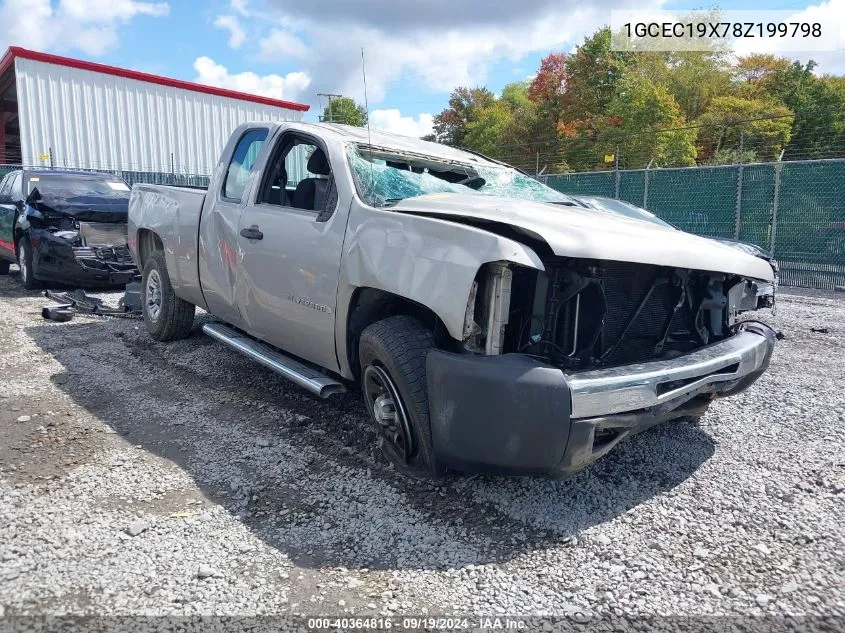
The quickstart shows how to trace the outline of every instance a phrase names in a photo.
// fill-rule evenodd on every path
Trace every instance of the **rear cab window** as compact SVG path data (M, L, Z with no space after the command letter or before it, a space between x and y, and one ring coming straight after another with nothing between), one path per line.
M263 128L246 131L238 141L227 169L222 194L225 199L235 202L241 202L248 178L253 169L268 134L268 130Z

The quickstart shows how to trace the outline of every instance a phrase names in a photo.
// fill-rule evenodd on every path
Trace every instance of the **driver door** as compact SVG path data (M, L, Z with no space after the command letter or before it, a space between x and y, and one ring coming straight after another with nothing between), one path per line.
M270 343L297 356L332 370L338 369L335 345L335 308L342 248L350 200L340 205L326 148L321 139L297 132L283 132L277 139L252 204L247 205L239 221L240 248L242 255L238 301L249 332Z

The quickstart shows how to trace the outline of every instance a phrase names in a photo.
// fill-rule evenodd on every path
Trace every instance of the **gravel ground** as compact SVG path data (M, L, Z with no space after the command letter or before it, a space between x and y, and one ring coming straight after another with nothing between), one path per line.
M637 436L571 480L452 476L441 487L402 479L380 455L357 393L322 402L200 334L169 345L150 340L141 321L84 317L59 325L39 318L45 299L21 289L14 275L0 278L0 591L0 614L196 615L319 614L506 614L845 615L845 296L782 294L774 325L784 332L768 373L746 393L716 403L701 424L671 423ZM102 295L115 304L119 294Z

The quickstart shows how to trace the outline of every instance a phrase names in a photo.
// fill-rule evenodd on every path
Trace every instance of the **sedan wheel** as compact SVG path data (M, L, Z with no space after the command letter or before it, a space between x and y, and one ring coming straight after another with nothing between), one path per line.
M41 287L41 283L36 279L34 274L32 246L27 237L23 237L18 244L18 263L20 270L20 278L22 283L27 290L36 290Z

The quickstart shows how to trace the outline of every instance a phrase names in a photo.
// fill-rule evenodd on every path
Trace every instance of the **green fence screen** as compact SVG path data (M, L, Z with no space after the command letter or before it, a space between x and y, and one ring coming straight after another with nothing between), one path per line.
M845 159L704 167L614 171L547 175L541 177L549 186L566 193L616 197L645 208L683 230L707 236L737 239L755 244L773 252L781 267L781 284L828 289L845 286Z

